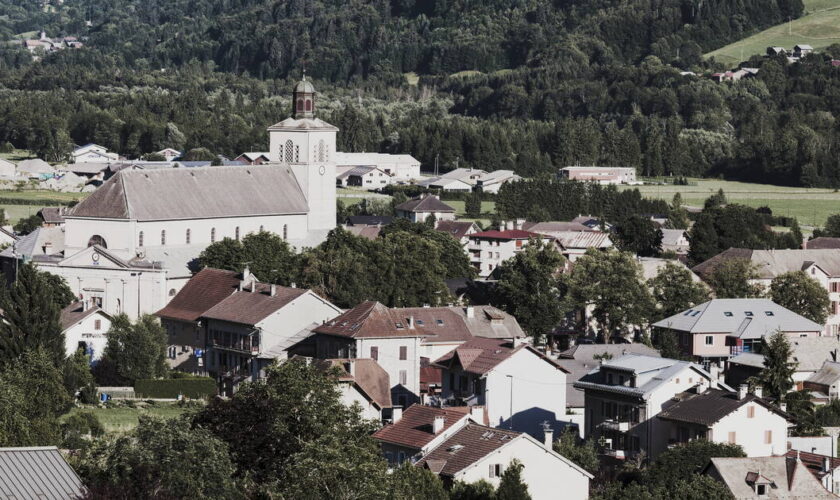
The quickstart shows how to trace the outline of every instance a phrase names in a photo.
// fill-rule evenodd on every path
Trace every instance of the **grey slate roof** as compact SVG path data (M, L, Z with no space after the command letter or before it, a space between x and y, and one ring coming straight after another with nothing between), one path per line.
M692 268L697 274L705 278L721 261L738 258L746 259L757 265L757 271L761 279L771 279L783 273L803 270L803 264L810 262L816 263L821 269L831 276L840 276L840 249L790 249L756 250L737 248L731 248Z
M735 364L743 366L747 366L755 368L763 369L765 357L763 355L755 353L741 353L731 358L729 361L730 364Z
M823 330L823 326L799 315L767 299L714 299L653 324L654 327L664 328L696 334L701 333L726 333L742 338L760 338L770 334L779 329L785 332L819 332Z
M395 207L398 210L409 212L455 212L455 209L441 201L438 197L431 195L422 195L422 196L409 200Z
M837 382L840 377L840 363L829 361L824 361L823 366L806 380L811 383L829 386Z
M0 498L21 500L30 499L44 499L51 500L78 499L84 497L86 490L80 479L61 455L56 447L32 447L28 448L0 448Z
M87 198L76 206L68 216L144 220L161 220L308 213L308 206L297 180L289 168L278 165L236 167L178 168L154 170L121 170Z
M782 456L771 457L727 458L713 457L703 473L723 482L735 498L758 498L753 486L757 480L773 485L768 490L767 498L806 499L812 500L823 499L836 499L837 497L827 491L802 462Z

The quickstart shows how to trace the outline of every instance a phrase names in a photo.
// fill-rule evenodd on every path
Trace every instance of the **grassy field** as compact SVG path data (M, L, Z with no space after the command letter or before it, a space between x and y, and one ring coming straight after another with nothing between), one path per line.
M26 150L15 150L7 153L0 153L0 158L15 162L35 157L30 151Z
M712 57L721 62L734 66L755 54L765 54L768 46L780 46L790 50L797 44L808 44L817 49L823 48L834 43L840 43L840 0L804 0L806 15L789 23L781 24L706 54L705 57Z
M129 408L125 407L113 408L89 407L75 408L63 417L64 418L72 414L80 412L92 412L98 419L108 433L118 433L130 431L137 426L140 415L151 415L164 418L173 418L185 413L188 409L178 406L174 403L160 403L146 408Z
M14 224L19 220L35 214L43 207L45 201L55 201L63 203L67 203L80 200L87 196L89 193L66 193L53 191L39 190L30 190L18 191L4 190L0 189L0 198L5 198L26 200L27 204L23 205L17 204L0 204L0 209L4 209L7 220Z
M691 186L660 185L628 186L621 189L638 188L645 197L664 199L670 201L677 192L681 193L685 205L702 207L704 200L722 188L729 201L754 207L767 206L772 209L774 214L795 217L802 226L822 226L829 215L840 212L840 193L828 189L806 188L797 188L716 180L690 179Z

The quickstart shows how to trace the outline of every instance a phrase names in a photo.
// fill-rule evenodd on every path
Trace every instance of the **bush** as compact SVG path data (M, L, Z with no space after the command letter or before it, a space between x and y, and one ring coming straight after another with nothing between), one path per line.
M156 398L175 398L181 395L193 398L205 398L213 396L217 394L217 386L215 380L209 377L198 377L194 378L174 379L145 379L137 380L134 386L137 397Z
M62 438L62 448L75 449L85 448L89 443L91 438L101 437L105 431L104 427L95 415L90 412L79 412L71 415L61 424Z

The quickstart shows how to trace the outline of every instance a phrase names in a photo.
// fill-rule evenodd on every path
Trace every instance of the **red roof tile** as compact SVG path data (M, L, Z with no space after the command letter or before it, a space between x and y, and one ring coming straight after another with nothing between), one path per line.
M202 314L232 294L238 287L240 282L238 273L230 271L206 268L193 276L173 299L162 309L155 314L159 317L184 321L197 321Z
M469 329L462 316L450 308L389 308L380 303L369 301L361 304L315 329L316 333L355 338L412 337L416 336L427 337L427 341L452 341L467 340L472 337Z
M527 349L559 370L569 373L568 371L527 344L523 344L513 348L511 340L505 339L474 337L474 338L457 347L434 362L435 365L445 368L451 368L456 362L465 372L482 375L488 372L520 350Z
M512 240L517 239L529 239L531 238L544 239L545 236L535 233L527 231L514 229L512 230L503 230L505 231L492 230L480 232L469 235L469 238L492 239Z
M274 296L270 294L271 285L261 283L257 285L257 289L254 293L248 288L236 292L230 295L201 315L202 317L248 325L255 325L267 317L290 303L297 298L307 293L308 289L293 288L276 286Z
M392 407L389 374L373 359L356 358L354 359L339 359L317 360L312 361L322 368L337 367L342 371L338 381L354 383L364 395L381 409ZM352 362L353 376L348 370L348 365Z
M816 478L820 480L832 470L840 467L840 458L831 457L824 455L812 453L792 449L787 451L785 456L791 458L799 458L802 463L809 469ZM824 459L830 459L829 466L829 471L823 471L823 465Z
M462 419L468 416L469 407L445 408L439 408L414 404L404 411L402 417L397 423L388 425L373 434L374 438L380 441L420 450L437 436L432 432L435 416L444 416L444 423L443 432Z

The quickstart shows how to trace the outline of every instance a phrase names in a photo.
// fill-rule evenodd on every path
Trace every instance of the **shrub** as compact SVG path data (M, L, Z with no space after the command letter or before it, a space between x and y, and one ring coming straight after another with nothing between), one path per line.
M171 379L145 379L137 380L134 387L137 397L156 398L175 398L181 395L193 398L204 398L216 395L217 391L217 386L215 380L209 377L195 377L197 378Z
M95 415L90 412L79 412L71 415L61 424L62 438L62 448L75 449L85 448L89 443L91 438L101 437L105 431L104 427Z

